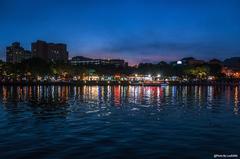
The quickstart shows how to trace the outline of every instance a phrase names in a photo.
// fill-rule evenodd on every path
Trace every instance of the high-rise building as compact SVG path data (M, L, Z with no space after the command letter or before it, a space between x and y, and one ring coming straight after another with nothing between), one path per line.
M19 42L15 42L10 46L6 47L6 62L13 63L20 63L24 60L28 59L32 57L32 55L30 51L26 50L22 47L21 47Z
M46 61L60 61L67 62L68 58L68 53L66 44L58 43L46 43L48 42L38 40L37 42L32 43L32 52L34 57L37 57L42 59Z

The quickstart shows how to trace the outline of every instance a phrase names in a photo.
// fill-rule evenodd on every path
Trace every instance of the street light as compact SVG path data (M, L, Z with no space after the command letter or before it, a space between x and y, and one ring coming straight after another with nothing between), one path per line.
M177 61L177 64L180 65L182 64L182 61Z

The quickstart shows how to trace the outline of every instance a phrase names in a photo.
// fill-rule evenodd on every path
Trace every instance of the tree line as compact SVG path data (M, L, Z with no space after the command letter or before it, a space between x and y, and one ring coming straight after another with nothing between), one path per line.
M194 78L205 78L209 76L214 76L220 78L225 76L221 73L222 65L218 64L214 64L206 63L195 65L181 64L181 65L169 63L162 61L156 64L148 63L140 63L137 67L135 66L117 67L113 65L86 65L74 66L68 63L58 62L47 62L39 58L33 58L24 61L21 63L12 64L10 63L0 62L0 68L1 68L0 72L1 76L9 76L13 77L30 75L34 77L35 76L58 76L65 75L70 77L77 76L82 76L91 74L102 75L117 75L128 76L133 74L150 75L148 74L154 75L161 74L162 77L173 77L171 76Z

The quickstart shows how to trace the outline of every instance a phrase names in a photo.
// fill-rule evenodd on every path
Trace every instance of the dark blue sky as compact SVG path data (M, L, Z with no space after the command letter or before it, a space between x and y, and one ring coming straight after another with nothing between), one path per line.
M96 1L87 0L0 0L0 53L1 58L5 58L5 47L15 41L20 41L25 48L30 49L30 43L38 39L45 40L51 42L60 42L67 43L70 56L81 55L100 58L104 57L109 58L123 58L127 60L131 63L143 62L154 62L162 60L175 60L187 56L192 56L203 59L219 58L221 59L232 56L240 56L240 0L151 0L94 0Z

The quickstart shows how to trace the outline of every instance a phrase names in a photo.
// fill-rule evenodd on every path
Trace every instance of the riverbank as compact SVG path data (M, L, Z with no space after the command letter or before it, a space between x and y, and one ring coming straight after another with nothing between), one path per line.
M145 83L125 81L54 81L56 82L48 81L11 81L6 82L0 82L0 85L57 85L61 86L74 85L80 86L87 85L92 86L96 85L103 86L113 85L132 86L158 86L177 85L183 86L194 85L204 85L208 86L213 85L218 86L225 85L234 86L238 86L240 85L240 81L193 81L181 82L177 81L161 82L149 82Z

